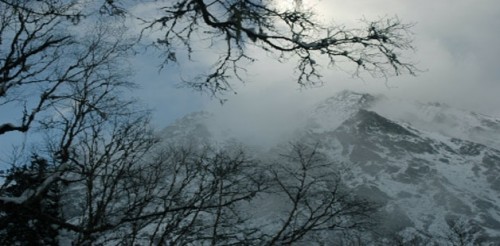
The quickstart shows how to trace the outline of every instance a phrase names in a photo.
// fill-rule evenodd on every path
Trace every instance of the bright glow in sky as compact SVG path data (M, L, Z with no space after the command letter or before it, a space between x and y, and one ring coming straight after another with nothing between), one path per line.
M409 55L423 71L416 77L407 76L393 77L386 81L382 79L374 79L366 75L363 79L355 78L338 68L323 67L325 86L303 90L293 81L293 64L279 64L265 55L255 54L258 62L250 66L246 84L234 81L239 95L228 95L229 101L223 106L208 96L202 96L187 89L172 89L180 70L189 71L175 66L158 75L155 70L140 70L138 79L143 88L141 92L147 103L156 109L155 123L159 126L166 125L184 113L201 110L216 111L228 117L242 117L246 114L255 121L257 117L267 122L268 117L283 118L287 115L292 115L315 102L344 89L352 89L357 91L387 94L393 97L424 101L439 101L461 108L475 110L488 114L500 116L500 72L498 65L500 33L495 31L500 25L500 2L492 0L480 0L476 1L464 0L423 0L419 1L363 0L349 1L341 0L309 0L303 2L318 11L320 18L326 22L349 27L358 25L361 18L370 19L397 16L404 22L415 23L414 34L416 52ZM286 0L287 6L293 6L293 0ZM155 67L157 64L143 65L145 67ZM193 63L184 65L193 68Z

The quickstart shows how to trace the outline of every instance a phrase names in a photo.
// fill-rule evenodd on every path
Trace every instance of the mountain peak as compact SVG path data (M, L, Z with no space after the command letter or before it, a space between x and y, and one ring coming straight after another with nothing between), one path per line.
M173 143L178 142L189 145L203 143L208 142L212 135L207 125L208 120L212 118L214 114L204 111L200 111L191 113L177 120L172 124L168 126L160 132L160 136L168 143Z
M367 93L360 93L348 90L343 90L335 95L326 99L317 105L316 108L330 107L333 106L356 107L363 108L368 107L377 100L377 97Z
M297 129L291 137L303 143L317 144L319 151L334 164L347 169L344 182L354 193L381 204L380 215L383 226L380 233L402 232L410 230L427 235L447 228L448 218L457 218L478 225L477 235L487 241L500 240L500 197L498 193L500 189L499 169L500 158L499 141L500 119L456 109L450 106L437 103L421 104L412 102L396 101L384 97L350 91L343 91L318 103L310 112L308 124L303 128ZM166 130L170 134L165 136L172 139L187 139L191 142L202 143L215 140L214 128L207 127L206 119L211 117L206 112L188 115ZM250 132L261 142L267 132L259 128L254 128L260 131ZM225 139L231 140L231 132L227 131L223 133ZM277 139L277 147L289 139ZM267 155L272 156L280 151L270 150ZM250 122L237 122L246 127ZM237 139L243 139L240 135Z
M312 129L316 131L326 131L333 130L342 124L346 120L350 118L361 109L369 109L379 98L367 93L360 93L347 90L344 90L331 97L327 98L316 105L309 118L311 119L309 124Z
M415 134L398 124L376 113L377 112L361 109L354 116L343 123L342 126L346 125L352 127L356 127L360 131L364 132L371 131L369 132L376 131L382 132L385 134L393 134L402 135L415 136Z

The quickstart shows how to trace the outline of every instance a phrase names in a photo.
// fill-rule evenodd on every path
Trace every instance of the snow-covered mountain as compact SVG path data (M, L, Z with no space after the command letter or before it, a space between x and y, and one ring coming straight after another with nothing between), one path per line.
M382 222L379 233L393 233L397 231L410 234L431 235L443 234L453 221L460 221L488 242L500 242L500 120L483 115L453 108L439 103L426 104L392 101L385 97L344 91L317 104L311 111L302 127L296 130L294 140L306 143L313 143L337 165L347 172L344 181L358 194L376 202L382 206L380 216ZM177 134L197 136L207 142L214 134L203 122L210 118L209 114L202 113L187 116L165 130L164 135L171 139Z

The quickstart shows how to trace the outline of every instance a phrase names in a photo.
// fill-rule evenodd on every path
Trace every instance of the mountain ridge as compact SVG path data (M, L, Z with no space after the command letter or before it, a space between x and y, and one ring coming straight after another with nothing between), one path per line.
M482 138L473 142L470 135L455 135L453 131L443 132L429 126L441 116L447 120L438 121L438 126L442 126L455 117L459 121L461 114L467 121L450 125L450 128L459 126L459 129L474 129L479 121L486 132L495 130L500 121L492 117L454 109L440 104L431 104L432 111L437 113L427 113L427 117L414 124L412 120L405 120L402 114L391 114L386 111L380 111L380 106L390 100L382 96L344 91L319 103L312 109L304 126L296 131L294 139L299 142L316 144L319 150L330 158L334 163L341 164L349 169L349 177L343 181L357 193L382 205L380 215L383 219L381 233L397 232L423 236L444 230L454 220L460 220L469 225L474 225L476 233L484 242L500 242L500 152L495 141ZM407 112L417 118L422 113L417 111ZM429 124L423 128L421 122L427 120ZM211 131L207 127L205 134ZM209 133L205 137L210 138Z

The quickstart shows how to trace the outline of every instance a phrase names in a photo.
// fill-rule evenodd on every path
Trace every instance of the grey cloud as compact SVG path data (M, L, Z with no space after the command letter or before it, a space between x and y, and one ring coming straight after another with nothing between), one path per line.
M173 83L159 90L157 84L176 76L180 72L174 68L154 79L163 81L143 83L145 98L155 105L169 104L170 107L177 107L174 111L163 108L159 114L162 122L170 116L164 116L175 111L173 115L178 116L182 110L193 111L200 109L217 110L221 114L242 118L246 114L250 115L248 121L269 117L286 118L295 111L303 109L314 102L332 95L337 91L348 89L364 92L380 93L399 98L424 101L440 101L458 107L500 116L500 69L498 69L500 53L500 34L497 30L500 25L500 2L492 0L458 0L454 1L444 0L403 1L385 0L359 0L355 1L335 0L324 1L304 0L304 3L317 9L325 22L332 20L338 25L344 24L348 27L359 24L358 20L364 18L369 20L397 15L402 21L417 23L413 29L415 41L416 53L407 55L414 60L423 71L418 77L405 76L388 78L390 80L376 79L364 75L362 79L354 78L347 72L342 71L342 64L337 68L323 67L324 87L307 89L299 92L299 86L293 82L293 60L286 64L280 64L261 52L254 52L257 63L249 65L245 84L234 82L238 95L226 97L230 100L223 106L208 96L201 96L197 93L191 93L187 89L175 90ZM192 72L208 64L210 52L196 64L181 64L180 70ZM259 125L274 125L268 123Z

